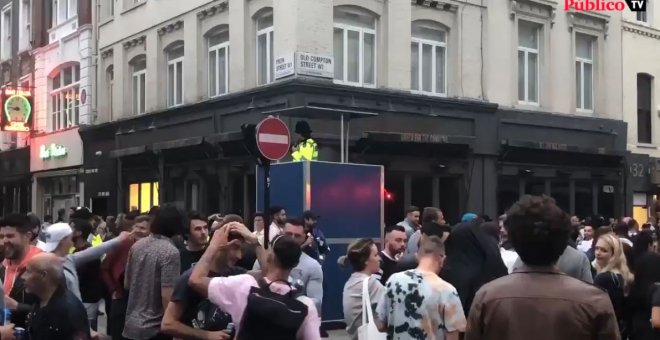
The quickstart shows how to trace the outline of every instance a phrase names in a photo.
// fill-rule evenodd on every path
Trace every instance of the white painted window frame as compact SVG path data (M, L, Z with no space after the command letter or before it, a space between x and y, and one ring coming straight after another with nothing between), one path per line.
M365 28L341 23L334 23L333 27L342 30L343 54L343 70L342 79L335 79L335 82L340 84L371 88L375 88L377 83L378 65L378 45L376 29ZM359 62L358 71L359 73L358 82L352 82L347 80L348 78L348 31L359 32L359 46L358 50ZM372 34L374 37L374 83L370 84L364 83L364 34ZM374 17L374 27L376 27L376 20Z
M12 8L11 3L2 8L0 12L0 49L1 53L0 56L0 60L3 60L11 58L12 36ZM7 26L7 22L6 15L9 12L9 22Z
M76 17L78 13L77 12L78 0L51 0L52 8L52 27L56 27ZM60 6L64 6L66 11L63 16L60 10Z
M20 0L19 16L20 20L19 25L19 51L24 51L30 49L32 37L32 0Z
M131 82L132 98L133 102L131 103L133 112L136 115L140 115L146 113L146 104L147 90L148 90L146 86L147 68L140 70L134 70L134 65L130 65L133 69L132 73ZM139 97L141 94L143 88L144 90L144 109L139 106L142 101ZM137 82L135 81L137 78Z
M210 98L221 96L229 93L229 49L230 45L228 41L208 47L208 62L210 63L212 53L215 54L215 60L216 64L215 66L216 74L212 76L209 72L208 94ZM225 88L225 92L221 93L219 91L221 82L220 78L219 61L219 55L221 50L225 49L225 64L224 68L225 76L224 82ZM211 92L211 81L215 81L215 87L216 93ZM209 69L210 71L210 64Z
M51 88L49 95L49 116L50 122L49 127L50 131L57 131L79 125L80 115L80 102L77 98L79 94L80 86L80 74L75 71L77 65L72 65L70 66L64 67L59 70L60 82L60 88ZM68 69L72 69L72 83L64 86L62 86L63 79L62 75L64 70ZM78 122L73 121L73 117L71 116L76 108L78 109ZM67 106L67 94L73 96L73 100L69 101ZM53 99L57 98L57 107L53 107ZM70 105L71 102L75 105Z
M417 44L418 54L418 60L416 61L418 65L418 90L411 90L412 93L429 95L447 97L447 43L437 40L431 40L419 38L412 36L411 42ZM422 53L423 49L423 45L429 45L432 49L432 67L431 71L432 83L432 88L431 92L422 90L423 81L422 76L424 74L423 65L423 57ZM436 54L437 47L443 48L444 54L444 66L443 64L444 71L443 84L445 91L443 92L437 92L437 85L435 80L437 75ZM443 30L445 37L445 41L447 37L447 32ZM411 62L415 62L412 59Z
M539 106L540 102L540 70L541 58L540 51L542 27L536 27L537 43L537 49L521 46L520 41L518 41L518 47L517 52L524 52L524 98L523 100L517 99L519 104L535 106ZM530 54L535 54L537 59L536 68L536 102L531 100L530 101L529 64ZM515 96L518 96L517 91ZM517 54L516 59L517 61Z
M183 68L183 64L185 56L183 56L167 61L167 107L174 107L179 106L183 104L184 91L183 80L185 77ZM177 98L177 93L180 86L181 90L181 98ZM178 79L178 71L179 67L181 70L181 75L182 79ZM172 91L172 98L170 98L170 84L173 86ZM173 79L170 79L170 68L174 69L172 73Z
M273 60L274 56L271 55L271 47L274 42L274 25L270 26L257 31L256 38L256 77L257 85L266 85L271 83L275 80L274 77L273 71L271 68L271 64L273 64ZM259 39L261 35L266 35L266 58L265 62L266 78L265 76L266 82L264 83L259 83L259 54ZM255 21L255 25L258 25L258 19Z
M580 91L581 95L580 97L581 103L576 103L576 111L584 113L593 113L595 104L594 99L595 86L594 81L594 73L596 72L594 62L594 46L596 42L594 38L592 38L589 40L591 51L592 58L590 59L579 57L577 55L577 34L574 39L575 39L575 61L579 64L579 68L580 76L581 81L578 88L576 88L576 91ZM592 107L590 109L584 108L585 102L585 94L584 90L585 84L585 78L584 67L585 63L591 65L591 90L589 95L591 96L591 103Z

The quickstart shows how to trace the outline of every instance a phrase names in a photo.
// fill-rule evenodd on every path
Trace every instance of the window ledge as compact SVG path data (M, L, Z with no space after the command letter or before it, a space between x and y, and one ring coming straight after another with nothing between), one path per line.
M376 87L376 85L370 84L363 84L351 82L347 82L335 79L333 79L333 81L335 84L348 86L354 87L367 88L375 89Z
M111 16L100 20L98 26L101 27L109 23L114 21L114 16Z
M448 94L444 93L437 93L424 91L414 90L410 90L410 91L412 94L429 96L433 97L437 97L446 98Z
M539 103L523 102L518 101L517 104L514 105L515 108L519 109L536 111L541 109L541 107Z
M648 149L657 150L658 148L656 145L647 143L638 143L634 145L641 149Z
M70 24L78 19L78 17L77 15L70 18L68 19L47 30L47 31L49 34L68 24Z
M125 9L121 12L122 15L134 10L146 4L147 1L145 0L142 1L129 7Z
M626 20L624 18L622 27L624 31L625 31L653 38L660 40L660 30L647 23L642 23L642 22Z

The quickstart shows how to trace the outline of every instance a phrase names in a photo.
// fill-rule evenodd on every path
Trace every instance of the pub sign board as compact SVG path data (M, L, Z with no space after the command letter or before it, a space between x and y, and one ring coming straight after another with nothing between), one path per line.
M0 90L0 108L2 112L0 119L0 130L14 132L29 132L32 130L33 112L33 102L32 91L26 88L6 87L1 89Z

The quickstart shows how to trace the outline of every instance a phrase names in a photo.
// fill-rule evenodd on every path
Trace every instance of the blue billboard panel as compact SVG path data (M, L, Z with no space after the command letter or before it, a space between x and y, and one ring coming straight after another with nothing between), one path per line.
M300 162L294 163L283 163L271 165L270 176L270 181L271 185L270 192L270 203L271 207L277 205L284 207L287 213L287 215L301 217L303 212L304 202L304 188L303 167L304 163ZM264 203L263 199L264 195L263 174L263 169L258 167L256 172L257 204L257 211L263 211Z

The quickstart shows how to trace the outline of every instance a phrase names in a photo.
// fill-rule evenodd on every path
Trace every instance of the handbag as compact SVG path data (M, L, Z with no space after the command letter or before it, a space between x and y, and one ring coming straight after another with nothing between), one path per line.
M373 313L372 308L368 286L369 286L369 276L363 280L362 297L362 325L358 329L358 340L386 340L386 333L379 332L374 321Z

